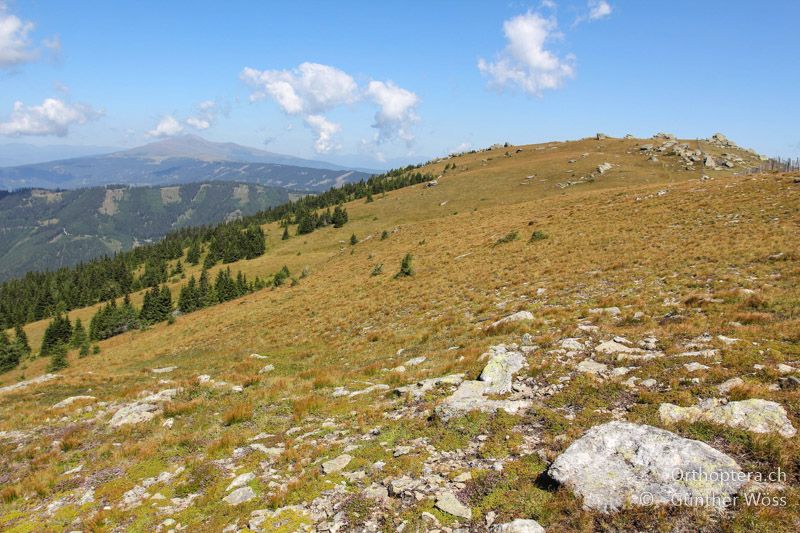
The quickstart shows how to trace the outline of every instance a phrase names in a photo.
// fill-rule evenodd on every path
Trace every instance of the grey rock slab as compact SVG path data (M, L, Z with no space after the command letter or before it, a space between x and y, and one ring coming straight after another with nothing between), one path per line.
M508 350L502 345L491 347L489 352L490 358L487 364L484 368L479 378L480 381L486 382L490 385L486 392L492 394L503 394L511 391L512 386L513 376L526 365L526 360L522 352Z
M54 410L69 407L73 403L80 401L94 401L97 399L93 396L85 395L79 395L75 396L69 397L55 404L50 408Z
M727 380L716 387L719 392L723 394L726 394L735 388L744 385L744 380L738 377Z
M416 398L421 398L426 393L441 385L458 385L463 382L464 374L454 374L446 376L422 380L408 385L397 388L394 392L399 395L410 394Z
M239 475L230 483L226 489L226 491L230 491L237 488L242 487L246 485L256 478L255 474L251 472L247 472Z
M502 318L492 323L490 327L496 327L505 324L519 321L532 320L534 317L532 313L528 311L519 311L517 312Z
M597 362L591 359L585 359L579 363L576 367L576 369L578 372L591 374L596 375L602 374L608 371L608 366L602 363Z
M245 486L237 489L232 492L222 499L231 506L236 506L251 500L256 497L255 491L249 486Z
M718 399L710 399L700 402L697 406L681 407L673 404L665 403L659 407L659 414L662 421L666 423L704 421L741 429L756 433L777 433L786 438L794 437L797 432L788 418L785 409L778 403L761 399L751 399L740 401L728 402Z
M43 383L60 377L59 375L55 374L48 373L34 378L16 383L8 386L0 387L0 394L17 390L33 385Z
M322 469L325 474L329 474L341 471L343 469L349 464L353 457L347 454L343 454L333 459L322 463Z
M437 495L435 506L440 510L454 516L468 520L470 520L472 516L471 509L460 502L452 492L443 492Z
M540 524L534 520L528 519L516 519L511 522L502 524L498 524L492 527L491 532L494 533L544 533L545 529Z
M605 512L616 511L630 505L668 504L678 502L694 505L703 502L717 507L725 503L720 500L737 492L746 480L746 476L734 460L703 442L687 439L668 431L650 426L616 421L594 427L568 447L554 462L547 472L551 477L583 498L583 508Z

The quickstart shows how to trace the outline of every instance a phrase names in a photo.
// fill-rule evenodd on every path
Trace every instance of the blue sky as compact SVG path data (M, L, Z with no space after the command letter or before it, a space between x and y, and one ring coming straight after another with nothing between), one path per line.
M740 144L771 155L800 156L800 73L796 67L800 41L800 1L675 1L667 3L615 0L537 2L459 1L353 2L49 1L5 2L0 25L0 142L134 146L171 134L196 133L212 140L230 141L294 155L362 164L444 154L453 150L507 141L517 144L579 138L600 131L613 135L649 136L661 130L687 138L706 137L719 130Z

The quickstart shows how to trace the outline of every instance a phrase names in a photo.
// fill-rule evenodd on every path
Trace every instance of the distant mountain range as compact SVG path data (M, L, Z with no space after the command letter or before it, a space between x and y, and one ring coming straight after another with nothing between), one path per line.
M100 155L119 151L123 148L115 147L85 145L36 145L18 142L0 144L0 167L5 167L26 165L79 157Z
M5 191L0 192L0 281L23 275L30 270L47 270L70 265L112 252L129 249L137 244L157 240L170 231L179 227L209 224L251 214L301 196L284 188L236 182L215 181L172 186L134 187L116 186L60 191L30 189L9 193Z
M212 142L197 136L187 135L169 138L129 150L11 167L0 168L0 188L9 189L33 188L70 189L114 184L135 185L151 185L179 184L210 180L256 183L263 185L313 191L323 190L342 183L364 179L377 172L366 169L352 169L336 164L298 158L234 144Z

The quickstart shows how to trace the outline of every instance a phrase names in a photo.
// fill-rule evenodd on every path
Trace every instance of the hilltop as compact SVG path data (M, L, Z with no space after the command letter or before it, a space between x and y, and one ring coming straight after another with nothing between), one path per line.
M484 530L516 520L536 520L549 531L612 530L796 531L800 500L798 455L800 336L797 229L800 224L800 184L794 176L760 173L760 158L719 135L706 140L681 140L662 134L650 139L594 137L577 141L495 147L436 160L418 170L438 179L347 203L348 224L298 236L293 223L285 240L280 221L264 225L268 252L257 258L212 268L269 278L285 266L295 280L99 342L99 353L82 356L70 351L68 368L48 375L48 358L33 358L0 377L1 527L6 530L377 531ZM671 457L717 473L784 473L785 478L760 484L681 484L668 477ZM645 487L659 504L671 489L685 496L760 494L776 499L775 506L740 504L723 512L704 506L647 505ZM47 320L24 327L32 347L39 347ZM98 306L68 313L88 323ZM186 280L173 279L168 286L176 297Z

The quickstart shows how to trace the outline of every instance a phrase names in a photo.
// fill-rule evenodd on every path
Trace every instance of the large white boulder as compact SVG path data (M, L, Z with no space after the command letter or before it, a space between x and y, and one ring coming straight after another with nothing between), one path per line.
M650 426L618 421L613 421L592 428L559 456L547 471L551 477L583 498L583 508L605 512L616 511L630 505L642 505L663 504L724 506L730 502L728 498L739 490L746 480L746 475L734 460L703 442L687 439L668 431Z

